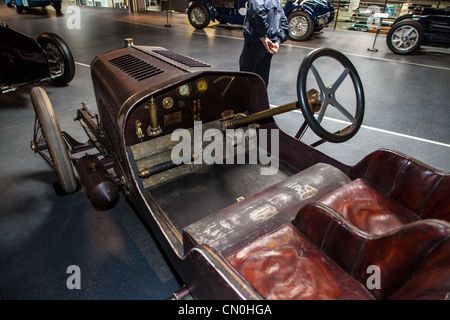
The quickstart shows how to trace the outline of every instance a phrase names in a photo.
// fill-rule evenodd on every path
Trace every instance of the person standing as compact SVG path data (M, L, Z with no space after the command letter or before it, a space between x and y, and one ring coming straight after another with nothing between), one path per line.
M288 21L284 12L281 0L249 0L247 12L245 17L243 30L244 36L244 46L239 61L240 70L252 72L259 74L264 79L267 88L268 85L271 61L274 54L278 52L280 44L287 40L288 25Z

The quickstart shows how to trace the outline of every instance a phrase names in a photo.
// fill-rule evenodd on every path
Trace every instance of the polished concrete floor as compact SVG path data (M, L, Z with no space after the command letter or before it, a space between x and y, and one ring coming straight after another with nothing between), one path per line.
M108 210L98 210L93 207L83 191L60 197L54 187L56 176L38 155L29 148L34 122L34 113L29 96L31 86L0 96L0 204L0 291L2 299L166 299L182 285L168 264L148 230L144 227L123 195L115 207ZM317 148L345 163L354 164L371 151L383 147L396 149L441 170L450 171L450 89L450 50L423 47L415 55L399 56L388 51L383 34L376 38L374 33L327 29L305 42L287 41L273 60L268 92L271 104L279 105L296 100L297 71L304 56L314 48L329 47L342 51L354 64L363 82L366 100L366 110L363 126L354 138L342 144L324 144ZM81 141L86 141L85 133L74 119L81 102L86 102L95 113L96 108L89 67L93 58L99 54L123 46L123 38L132 37L136 44L161 46L227 69L238 70L238 59L243 44L241 27L213 24L204 30L196 30L189 25L185 14L169 14L154 12L132 13L119 9L81 7L81 29L68 29L70 2L63 2L63 15L58 16L52 8L30 10L19 16L12 8L0 7L0 21L33 37L43 32L56 32L69 44L76 61L76 77L67 87L56 87L50 81L39 84L48 92L62 129ZM72 265L79 266L81 275L81 289L69 289L66 283L71 273L66 270ZM298 129L301 120L300 116L279 117L280 127L291 133ZM377 52L367 51L375 46Z

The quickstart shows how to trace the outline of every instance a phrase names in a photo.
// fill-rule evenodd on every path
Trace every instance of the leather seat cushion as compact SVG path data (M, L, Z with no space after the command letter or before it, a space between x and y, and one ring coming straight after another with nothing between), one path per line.
M335 190L320 200L320 202L330 207L342 215L354 225L365 232L372 234L382 234L396 229L404 225L421 219L413 212L409 210L396 201L371 187L364 179L357 179Z
M288 223L271 233L261 238L249 245L228 256L227 260L236 268L238 272L248 280L259 293L267 299L280 299L284 300L299 299L373 299L372 295L365 289L363 285L353 278L304 237L292 224Z

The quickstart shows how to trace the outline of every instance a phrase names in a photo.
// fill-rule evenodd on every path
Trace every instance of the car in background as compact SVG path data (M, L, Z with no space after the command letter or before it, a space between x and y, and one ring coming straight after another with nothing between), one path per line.
M357 21L358 20L368 20L369 16L372 14L370 10L367 6L361 6L355 9L351 10L349 10L349 6L345 6L340 9L339 10L338 17L338 21L353 22L353 23ZM395 7L392 5L387 5L385 11L389 14L389 18L395 18L397 14L396 11Z
M300 41L308 40L314 31L319 31L329 24L333 21L335 8L327 0L306 0L302 1L282 0L285 13L288 19L289 27L289 32L288 37L293 40ZM210 21L222 23L238 24L243 25L247 9L247 0L190 0L190 5L187 11L189 21L194 28L201 29L205 28L209 25Z
M410 14L404 15L398 18L394 23L387 34L386 41L388 48L394 53L403 55L410 54L417 50L421 45L448 48L450 47L450 8L441 9L439 8L427 8L419 7Z
M74 78L75 72L75 62L71 50L63 39L56 34L48 32L38 35L35 40L26 34L11 28L5 23L0 23L0 93L5 93L13 91L21 87L37 83L42 81L51 80L58 85L66 85Z
M14 7L17 12L19 14L23 12L24 8L31 7L40 7L44 8L50 5L52 5L56 11L57 13L61 13L61 6L62 0L5 0L8 7Z

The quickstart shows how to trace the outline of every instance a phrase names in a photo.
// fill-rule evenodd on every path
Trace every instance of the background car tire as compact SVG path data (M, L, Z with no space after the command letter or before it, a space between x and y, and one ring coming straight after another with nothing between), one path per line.
M394 53L404 55L412 53L420 47L424 39L424 29L420 23L414 20L409 20L407 19L394 24L393 24L386 37L386 42L389 49Z
M53 78L52 77L52 81L57 84L62 85L68 84L74 77L75 73L75 64L73 56L67 44L57 35L53 33L44 33L37 36L37 41L42 47L48 56L52 59L59 59L60 66L63 70L61 76Z
M195 2L189 7L188 12L188 18L191 25L197 29L202 29L206 28L209 24L210 20L210 15L209 11L204 4L196 2Z
M288 24L289 28L288 37L292 40L299 41L303 41L308 39L312 34L314 30L314 22L310 15L303 11L294 11L293 13L289 14L288 19Z
M34 109L39 121L42 130L57 174L58 174L59 182L64 191L68 193L74 192L77 188L77 182L69 156L69 154L58 122L50 101L45 91L39 87L34 87L30 93L31 98Z

